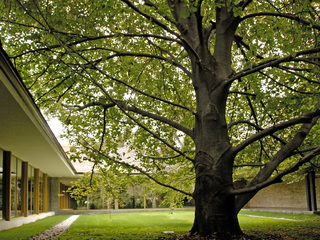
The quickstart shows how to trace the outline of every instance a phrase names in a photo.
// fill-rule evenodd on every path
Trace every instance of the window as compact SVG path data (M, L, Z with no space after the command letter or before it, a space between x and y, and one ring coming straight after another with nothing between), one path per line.
M22 161L17 158L12 156L11 163L11 215L12 217L16 217L21 216L21 181Z

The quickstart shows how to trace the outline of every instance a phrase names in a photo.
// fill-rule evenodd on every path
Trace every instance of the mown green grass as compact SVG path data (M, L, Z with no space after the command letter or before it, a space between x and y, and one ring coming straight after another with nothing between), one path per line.
M174 231L176 235L183 235L191 228L193 221L194 211L176 211L172 213L166 211L164 212L148 212L120 213L112 214L84 215L80 216L72 225L67 232L63 233L58 239L153 239L169 235L162 232L167 231Z
M22 225L21 227L16 228L3 231L0 231L0 239L3 240L12 240L29 239L29 238L38 234L48 229L70 217L70 215L56 215L54 216L48 217L44 219L38 220L32 223Z
M242 230L247 234L256 236L262 239L302 239L306 240L309 239L320 239L320 216L312 214L287 214L283 213L261 212L242 211L239 216L239 220ZM260 216L258 217L250 217L246 215Z
M99 215L82 216L73 224L69 230L58 238L62 240L71 239L157 239L161 237L170 237L172 234L164 234L163 231L175 231L174 236L186 235L191 228L193 221L194 211L176 211L171 214L167 212L135 213L126 213L107 215L103 214ZM278 239L320 239L319 231L320 229L320 216L305 214L290 214L263 212L242 211L239 217L241 227L246 234L255 236L261 239L270 239L274 237ZM254 215L260 217L245 216L247 215Z
M172 234L162 233L165 231L174 231L174 236L179 236L186 235L191 228L194 216L194 211L175 211L171 214L168 210L163 212L142 212L120 213L89 215L81 215L71 226L68 231L64 232L58 239L62 240L71 239L115 239L119 240L158 239L166 237L172 237ZM309 214L291 214L264 212L242 211L239 216L239 220L242 230L249 235L253 235L258 239L320 239L320 216ZM0 239L27 239L64 220L70 216L63 215L50 217L15 229L0 232Z
M170 237L170 234L164 234L163 231L175 231L175 236L186 235L191 228L193 221L194 211L176 211L171 214L167 212L137 213L126 213L107 215L106 214L86 216L82 216L73 224L69 230L58 238L62 240L69 239L158 239L161 237ZM290 214L263 212L251 212L243 211L239 217L241 227L246 234L255 236L262 239L270 239L274 237L285 239L320 239L318 231L320 228L320 216L305 214ZM260 217L244 216L246 215L254 215Z

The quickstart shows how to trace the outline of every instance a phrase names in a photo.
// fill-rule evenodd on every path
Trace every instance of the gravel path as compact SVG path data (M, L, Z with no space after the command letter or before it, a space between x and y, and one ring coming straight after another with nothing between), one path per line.
M64 221L45 231L33 237L28 240L50 240L54 239L60 235L69 228L72 223L80 216L78 215L73 215Z

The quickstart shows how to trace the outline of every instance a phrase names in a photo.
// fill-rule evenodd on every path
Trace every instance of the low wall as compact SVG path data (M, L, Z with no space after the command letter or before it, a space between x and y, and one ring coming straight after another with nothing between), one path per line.
M246 208L284 208L299 209L303 209L307 210L306 186L304 180L289 184L284 182L282 183L274 184L258 192L250 201L246 206ZM318 204L320 201L320 192L319 188L316 188L317 200ZM318 177L316 180L316 186L320 186L320 180Z
M21 217L13 218L9 221L1 220L0 223L0 231L1 231L13 228L18 227L24 224L30 223L40 219L46 218L46 217L55 215L55 212L49 212L47 213L41 213L37 215L30 215L27 217Z

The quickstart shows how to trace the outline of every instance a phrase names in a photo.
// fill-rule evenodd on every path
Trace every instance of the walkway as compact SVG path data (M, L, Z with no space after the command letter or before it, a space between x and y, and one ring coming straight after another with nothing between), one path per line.
M41 233L34 237L30 238L30 240L52 240L59 236L70 227L70 225L80 216L78 215L73 215L64 221L45 231Z

